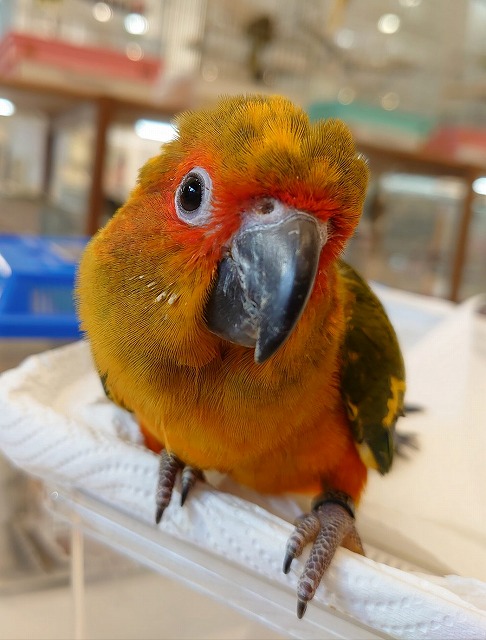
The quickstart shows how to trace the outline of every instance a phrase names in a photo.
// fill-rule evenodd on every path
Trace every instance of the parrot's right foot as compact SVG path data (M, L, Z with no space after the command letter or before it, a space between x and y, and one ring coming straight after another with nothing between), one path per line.
M303 617L308 603L313 597L325 572L329 566L339 545L364 555L363 549L359 535L354 524L354 505L350 497L341 492L329 491L318 498L314 503L312 512L303 515L296 521L294 531L288 540L283 567L283 572L288 573L293 559L301 555L304 548L308 543L312 543L312 549L298 583L297 594L298 598L297 613L299 619Z
M159 524L165 510L169 504L171 499L173 490L178 473L182 471L181 486L181 506L183 505L191 489L198 479L203 479L203 474L200 470L186 465L174 454L168 452L165 448L160 455L159 474L156 495L156 511L155 522Z

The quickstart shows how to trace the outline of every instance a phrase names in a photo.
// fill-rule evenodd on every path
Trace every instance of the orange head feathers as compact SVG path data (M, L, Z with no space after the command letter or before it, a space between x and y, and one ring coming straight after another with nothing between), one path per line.
M366 162L357 154L350 132L342 122L331 120L310 123L305 112L283 97L224 97L216 106L182 114L177 120L178 135L141 169L138 183L127 202L94 240L83 261L79 286L80 310L84 328L93 339L104 325L107 336L99 351L107 351L115 333L123 335L124 348L132 350L140 331L144 336L143 346L137 343L136 350L161 353L170 346L170 354L176 363L200 366L214 358L221 344L216 335L250 346L258 328L253 317L243 339L228 334L227 327L220 327L216 318L214 332L207 331L207 307L224 255L232 252L231 245L247 214L255 215L279 208L291 212L305 212L305 237L317 247L297 296L301 301L286 320L286 336L298 320L313 286L318 267L316 290L324 288L327 268L339 254L358 222L364 198L368 175ZM180 197L194 196L196 188L202 199L199 209L183 211ZM281 230L287 235L302 233L294 214ZM96 288L82 275L89 270L96 281ZM273 238L268 242L253 235L252 243L274 244ZM288 255L301 252L295 245L286 249ZM247 291L246 314L253 301ZM251 287L250 282L243 282L243 288Z
M217 254L240 223L239 216L250 200L265 197L275 197L290 206L307 211L324 220L332 219L332 241L327 245L334 258L338 255L359 221L368 179L368 168L365 160L357 154L351 133L343 122L332 119L311 123L306 113L287 99L279 96L239 96L224 98L214 107L182 113L177 119L178 138L163 147L161 154L147 163L141 170L139 185L134 195L157 193L177 185L188 171L197 166L205 167L211 175L213 186L213 218L195 235L196 245L191 247L189 259L194 259L194 249L200 255L216 247ZM170 201L171 220L177 229L180 224Z

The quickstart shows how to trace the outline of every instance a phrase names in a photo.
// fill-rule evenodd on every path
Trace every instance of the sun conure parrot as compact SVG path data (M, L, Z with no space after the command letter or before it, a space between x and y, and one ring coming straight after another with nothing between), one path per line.
M392 462L394 426L403 409L404 367L396 336L379 301L361 277L339 257L358 223L368 180L367 162L357 153L347 125L333 119L311 123L304 111L281 96L224 97L213 107L184 113L177 119L178 135L141 169L138 183L126 203L88 245L81 262L77 292L80 316L105 390L113 402L134 412L150 438L162 444L157 498L157 523L169 502L177 474L181 473L183 501L202 470L218 470L261 493L302 492L316 494L311 512L300 517L289 540L284 561L285 573L308 542L313 546L298 586L298 614L301 618L339 544L362 553L362 546L354 525L354 512L366 482L368 466L387 473Z

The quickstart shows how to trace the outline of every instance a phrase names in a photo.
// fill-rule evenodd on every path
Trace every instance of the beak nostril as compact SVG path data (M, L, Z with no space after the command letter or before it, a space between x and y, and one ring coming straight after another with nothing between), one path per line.
M274 204L273 200L269 199L265 199L267 200L262 200L258 208L258 213L262 214L263 215L272 213L274 210Z

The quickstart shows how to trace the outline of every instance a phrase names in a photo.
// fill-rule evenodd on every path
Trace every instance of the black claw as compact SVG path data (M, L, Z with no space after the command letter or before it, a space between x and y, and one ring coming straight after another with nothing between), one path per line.
M189 483L183 483L181 489L181 494L180 503L181 507L185 505L184 504L186 500L190 490L191 486Z
M158 525L160 522L162 518L163 514L165 510L165 507L161 506L159 506L156 511L155 520L156 524Z
M203 473L199 470L189 466L187 466L182 470L181 489L181 499L180 503L182 507L183 506L189 493L195 484L198 479L204 479Z
M283 570L284 574L288 574L290 570L291 564L294 558L293 554L287 553L284 559L283 568Z
M299 619L302 619L306 611L307 607L307 601L301 600L303 599L298 599L297 606L297 615Z

